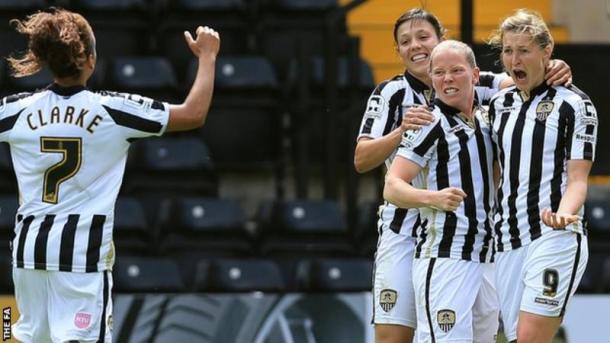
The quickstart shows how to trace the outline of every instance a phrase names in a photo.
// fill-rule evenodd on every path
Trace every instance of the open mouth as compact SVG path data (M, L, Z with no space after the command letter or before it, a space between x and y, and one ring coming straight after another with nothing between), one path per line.
M517 80L522 80L526 79L527 75L527 73L525 71L521 70L513 70L513 74Z
M447 88L443 90L443 93L449 95L451 95L458 92L459 90L456 88L450 87L452 88Z
M419 53L421 54L417 54L412 57L411 56L411 61L414 62L419 62L427 59L428 55L423 53Z

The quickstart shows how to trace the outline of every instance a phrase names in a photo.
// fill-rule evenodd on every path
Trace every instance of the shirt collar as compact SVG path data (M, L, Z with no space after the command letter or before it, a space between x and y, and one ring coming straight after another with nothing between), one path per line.
M420 93L422 93L427 90L428 90L432 89L429 87L423 82L412 75L407 71L405 71L404 75L407 80L412 88L416 91Z
M59 95L64 96L71 96L82 91L88 89L84 86L80 85L67 87L63 87L57 84L57 83L53 83L47 87L47 89Z

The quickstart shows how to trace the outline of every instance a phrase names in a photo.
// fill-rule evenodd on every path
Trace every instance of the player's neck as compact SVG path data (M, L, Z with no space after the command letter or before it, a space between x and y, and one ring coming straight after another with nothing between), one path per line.
M56 78L58 77L54 78L54 82L58 85L65 88L69 87L80 86L86 86L86 81L83 77L75 78L68 77L64 78Z

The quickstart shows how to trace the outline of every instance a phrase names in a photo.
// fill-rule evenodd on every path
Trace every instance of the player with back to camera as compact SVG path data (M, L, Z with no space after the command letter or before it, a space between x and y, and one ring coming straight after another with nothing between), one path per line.
M37 12L22 20L13 20L17 30L28 38L28 48L23 56L7 59L16 78L31 75L46 67L52 72L54 82L44 90L7 96L0 102L0 141L9 143L19 188L20 204L16 217L15 236L12 246L13 273L16 301L21 315L12 328L17 340L28 343L55 342L111 342L112 286L111 270L115 259L112 238L114 207L124 172L128 148L132 140L171 132L198 128L205 122L213 93L214 67L220 44L218 33L207 27L197 27L195 37L185 31L185 40L198 61L198 71L190 92L182 104L170 104L135 95L102 91L94 93L85 87L96 65L95 36L87 20L79 14L61 9L52 9L46 12Z
M406 69L404 73L379 84L370 96L360 129L356 148L354 165L358 172L363 173L379 166L385 162L388 168L400 143L403 132L412 124L421 124L419 105L427 107L431 102L433 94L429 72L429 55L433 48L444 39L445 29L434 15L422 9L414 8L402 14L394 24L393 36L397 51ZM378 224L379 240L375 256L374 301L374 310L372 322L375 326L375 342L392 342L411 343L416 325L415 305L410 271L414 252L418 213L417 209L403 209L386 202L380 207ZM501 88L511 85L513 81L506 75L481 72L480 83L476 88L477 95L484 104ZM569 80L571 76L569 68L563 61L556 60L549 64L547 76L549 82L563 83ZM416 178L414 185L422 187L422 183ZM402 117L407 113L413 113L409 116Z

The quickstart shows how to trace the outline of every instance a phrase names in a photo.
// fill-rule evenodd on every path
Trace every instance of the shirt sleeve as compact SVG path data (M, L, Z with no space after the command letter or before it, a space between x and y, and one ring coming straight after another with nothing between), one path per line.
M27 97L31 94L27 93L21 93L19 94L13 95L0 99L0 142L9 142L11 133L13 128L19 117L25 109L28 103L24 104L19 99Z
M169 119L169 104L138 95L132 94L121 93L117 96L107 97L106 101L102 101L102 107L105 109L116 124L127 129L126 131L127 138L141 138L153 136L160 136L165 132Z
M444 134L439 118L429 125L416 130L408 130L403 133L402 140L397 152L397 156L400 156L410 160L417 164L422 168L426 167L429 160L436 154L436 148L439 138Z
M395 113L390 113L390 98L392 95L392 85L389 80L377 86L368 99L366 107L360 127L359 133L357 139L362 137L377 138L381 137L388 133L390 128L396 127L395 119Z
M475 88L479 100L483 105L487 105L495 94L500 91L500 86L501 82L509 77L506 73L501 73L481 72L479 78L479 82Z
M596 146L598 122L596 109L591 101L587 99L588 100L580 100L575 104L574 113L574 128L571 141L569 148L568 159L573 159L594 160Z

